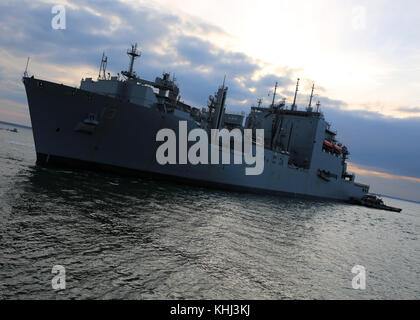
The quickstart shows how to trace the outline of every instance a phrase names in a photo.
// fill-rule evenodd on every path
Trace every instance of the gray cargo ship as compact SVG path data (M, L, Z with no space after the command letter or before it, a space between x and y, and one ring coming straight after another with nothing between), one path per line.
M284 101L276 103L274 90L273 101L268 107L252 106L248 116L227 113L225 103L228 89L224 84L220 86L214 96L210 96L208 106L200 109L187 105L180 100L179 89L175 81L166 73L152 81L141 79L133 70L134 60L141 55L134 44L127 52L130 58L129 69L114 77L106 73L107 58L103 55L98 79L82 79L80 89L31 77L25 72L23 79L27 95L37 156L37 165L61 165L119 172L135 175L139 174L172 179L188 183L219 188L278 194L300 197L322 198L339 200L360 199L369 192L369 186L355 182L355 175L347 172L348 149L337 141L335 132L319 110L319 102L312 108L313 87L309 105L299 111L296 102L297 86L293 103L288 107ZM178 132L181 121L186 124L188 132L194 129L201 129L208 132L225 128L229 130L264 130L264 141L258 141L253 134L251 151L255 153L258 147L263 149L264 170L259 175L245 175L246 163L194 164L190 163L161 165L157 160L156 151L163 144L155 138L160 129L168 128ZM216 148L222 154L228 154L233 158L235 153L242 152L235 147L218 142L217 144L208 143L209 153Z

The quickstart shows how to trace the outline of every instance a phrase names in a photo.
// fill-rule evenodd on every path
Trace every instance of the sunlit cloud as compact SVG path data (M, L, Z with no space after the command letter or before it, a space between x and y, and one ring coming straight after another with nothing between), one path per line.
M285 1L265 0L258 1L250 0L214 0L207 3L191 0L156 0L166 7L188 15L197 17L222 28L232 35L235 50L245 52L254 59L264 61L264 68L273 70L278 66L287 66L300 71L296 73L300 78L312 79L326 90L322 93L331 99L346 101L342 108L346 110L361 110L378 113L385 117L408 118L414 114L400 109L401 105L418 107L418 96L420 64L420 47L415 30L419 29L418 13L420 9L420 2L413 0L404 1L404 6L397 6L393 0L373 0L368 2L320 0L315 2L311 0ZM217 43L217 38L213 39Z
M375 170L363 168L364 167L353 163L348 162L348 167L349 171L359 174L370 176L373 176L385 179L394 180L400 180L409 181L413 182L420 183L420 178L407 176L397 175Z
M26 104L20 103L11 100L5 99L1 99L0 97L0 106L2 106L6 105L12 108L16 109L25 110L23 111L28 111L28 108Z
M0 120L8 120L3 118L5 116L9 116L21 118L29 119L29 114L25 114L17 112L12 111L2 110L0 108L0 115L3 117L0 117Z

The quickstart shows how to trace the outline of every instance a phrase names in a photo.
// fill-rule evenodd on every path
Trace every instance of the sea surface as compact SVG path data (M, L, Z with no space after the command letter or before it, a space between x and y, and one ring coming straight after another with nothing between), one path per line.
M35 149L31 130L19 128L18 134L0 129L0 299L420 299L420 204L385 198L386 203L404 209L400 214L327 201L313 201L213 190L157 181L77 170L42 168L35 166ZM366 290L352 289L352 267L362 265L366 271ZM59 264L65 268L65 290L52 289L52 267ZM13 128L2 124L1 128Z

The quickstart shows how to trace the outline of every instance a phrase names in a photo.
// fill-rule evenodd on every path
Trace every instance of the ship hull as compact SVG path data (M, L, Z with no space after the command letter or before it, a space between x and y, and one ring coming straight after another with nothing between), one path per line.
M156 160L156 151L161 142L156 142L156 133L163 128L170 128L177 132L180 119L173 114L163 113L156 108L144 107L126 100L118 99L54 83L32 78L24 78L30 112L38 164L43 165L53 164L115 172L133 175L145 175L174 180L197 185L233 190L269 193L298 197L343 200L351 198L361 198L365 193L361 187L343 179L333 179L326 181L318 177L317 168L303 169L288 166L286 157L266 149L264 159L264 170L261 175L251 176L245 175L246 164L216 165L193 164L160 165ZM89 115L95 115L99 122L93 124L86 121ZM194 124L188 123L191 130Z

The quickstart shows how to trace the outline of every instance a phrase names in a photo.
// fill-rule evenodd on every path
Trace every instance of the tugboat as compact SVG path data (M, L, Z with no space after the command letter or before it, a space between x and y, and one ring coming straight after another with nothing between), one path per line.
M390 211L396 212L400 212L403 210L402 209L389 206L385 205L382 199L379 197L375 195L371 194L367 194L360 199L352 198L348 201L348 203L353 204L364 206L371 208Z

